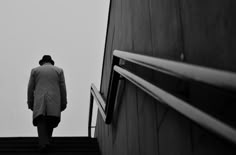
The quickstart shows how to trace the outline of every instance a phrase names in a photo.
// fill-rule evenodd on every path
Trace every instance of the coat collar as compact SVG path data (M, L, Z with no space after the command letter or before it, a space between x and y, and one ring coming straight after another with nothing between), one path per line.
M45 63L41 66L48 65L53 65L51 63L47 62Z

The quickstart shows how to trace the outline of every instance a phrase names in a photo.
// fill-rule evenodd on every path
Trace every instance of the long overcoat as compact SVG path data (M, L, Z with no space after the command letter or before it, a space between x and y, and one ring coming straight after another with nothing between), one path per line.
M55 126L57 126L60 121L61 113L61 112L65 106L66 107L67 102L66 93L66 89L65 80L64 76L63 69L60 68L52 65L49 63L47 63L43 65L32 69L28 85L28 101L27 101L29 109L33 110L33 125L37 126L37 121L36 121L39 116L53 116L57 118L59 120Z

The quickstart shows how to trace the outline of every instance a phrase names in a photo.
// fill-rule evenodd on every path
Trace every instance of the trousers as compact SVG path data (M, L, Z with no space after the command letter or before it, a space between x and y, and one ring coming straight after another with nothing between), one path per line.
M37 128L39 141L39 145L43 146L46 145L50 144L50 141L52 137L54 126L52 122L51 121L50 117L44 116L40 116L37 121Z

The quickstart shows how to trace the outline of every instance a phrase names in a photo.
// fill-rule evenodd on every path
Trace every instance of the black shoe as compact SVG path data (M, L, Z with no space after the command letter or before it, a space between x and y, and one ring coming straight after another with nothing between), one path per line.
M39 147L39 151L40 153L44 153L48 151L49 145L50 144L43 144L45 145L42 145Z
M52 144L53 142L53 138L50 138L49 140L49 144Z

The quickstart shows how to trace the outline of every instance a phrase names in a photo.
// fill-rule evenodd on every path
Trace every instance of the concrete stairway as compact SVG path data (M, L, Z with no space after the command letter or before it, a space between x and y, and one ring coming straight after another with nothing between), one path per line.
M36 137L13 137L11 138L0 138L0 155L20 155L18 154L25 155L48 154L49 155L73 155L77 154L82 155L99 155L99 149L97 141L95 138L83 137L54 137L51 146L48 151L49 152L43 153L39 153L38 148L38 141Z

